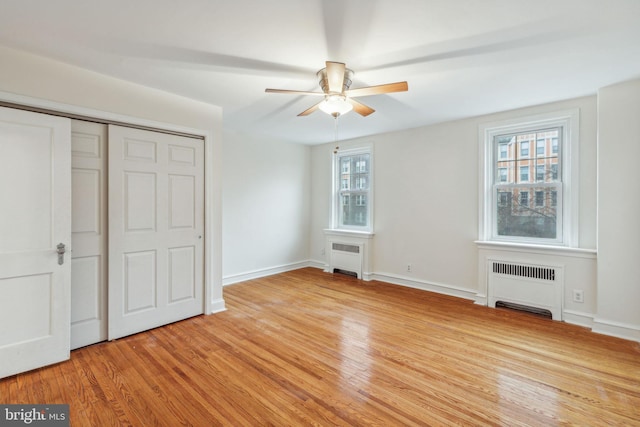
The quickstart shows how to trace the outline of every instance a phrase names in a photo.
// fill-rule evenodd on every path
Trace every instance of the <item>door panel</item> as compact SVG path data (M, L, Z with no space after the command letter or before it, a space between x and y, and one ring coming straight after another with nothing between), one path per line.
M0 378L68 359L70 353L69 336L70 314L70 262L67 254L62 265L58 265L57 244L64 243L69 251L71 243L71 189L70 120L62 118L0 107L0 203L0 331Z
M157 193L156 173L124 172L124 185L123 189L124 205L124 213L126 221L125 228L128 233L134 232L155 231L156 227L157 205L156 201Z
M73 251L72 256L71 309L71 348L73 349L99 342L107 339L107 299L106 278L107 252L106 248L107 236L106 211L107 207L106 192L106 155L107 129L106 125L74 120L72 126L72 230Z
M53 247L52 234L52 210L51 200L45 197L38 197L32 193L27 192L25 187L37 182L44 184L43 195L52 194L53 189L49 180L52 176L51 160L53 156L51 140L51 128L45 127L40 128L28 124L3 122L0 129L2 137L2 156L0 160L3 174L2 195L5 204L10 204L11 209L3 211L3 219L0 223L0 252L5 252L42 249ZM16 183L23 183L26 185L13 185Z
M114 339L196 315L204 312L203 278L204 186L204 145L203 140L109 125L109 339Z
M194 247L173 248L169 249L169 296L168 300L169 304L176 303L195 298L196 287L195 278L196 278L195 269L196 263Z
M195 227L196 205L196 188L194 176L169 175L169 223L168 225L170 229L192 229Z
M157 308L157 282L156 273L157 269L156 262L156 251L145 251L143 252L137 252L123 253L124 259L124 292L125 302L123 311L125 316L146 310L152 310Z

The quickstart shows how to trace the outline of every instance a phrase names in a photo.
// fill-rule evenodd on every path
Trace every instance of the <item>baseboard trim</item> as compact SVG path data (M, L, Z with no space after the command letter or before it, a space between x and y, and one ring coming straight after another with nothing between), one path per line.
M211 311L209 314L219 313L227 310L226 309L226 308L224 299L217 299L212 301L211 302Z
M628 340L640 342L640 326L599 318L595 317L593 321L592 332L598 333Z
M567 323L585 327L591 329L593 328L593 315L588 313L581 312L573 310L568 310L564 309L563 312L563 321Z
M474 303L477 305L488 306L488 299L487 295L476 293L474 299Z
M323 271L327 271L329 269L328 268L327 264L323 261L313 260L309 260L308 263L308 267L310 267L323 270Z
M369 280L376 280L384 282L437 293L438 293L457 297L470 300L476 300L476 290L469 289L443 284L413 279L388 273L372 273Z
M245 281L268 276L298 269L314 266L315 262L308 260L293 263L256 270L244 273L223 277L222 282L223 286L229 285Z

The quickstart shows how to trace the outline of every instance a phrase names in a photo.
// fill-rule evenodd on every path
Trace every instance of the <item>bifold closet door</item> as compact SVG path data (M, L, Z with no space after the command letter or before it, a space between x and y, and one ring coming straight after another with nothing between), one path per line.
M204 140L117 126L109 124L109 191L109 280L109 316L108 339L114 339L204 313L203 279L204 195Z
M68 359L70 354L70 270L69 254L71 235L71 181L70 120L63 118L0 107L0 378Z

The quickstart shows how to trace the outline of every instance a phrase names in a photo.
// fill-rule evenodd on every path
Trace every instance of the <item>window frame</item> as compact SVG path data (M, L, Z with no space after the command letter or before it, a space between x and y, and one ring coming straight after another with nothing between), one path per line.
M483 124L479 126L479 142L482 148L479 158L480 163L479 168L480 175L479 184L479 240L485 242L513 243L527 245L557 246L578 247L579 159L579 109L573 109ZM561 193L557 194L558 214L557 221L561 221L561 234L554 239L508 236L498 236L497 231L497 201L498 195L494 189L494 180L497 169L496 165L500 155L494 145L494 137L503 134L530 132L553 127L561 127L561 136L559 141L561 182Z
M332 162L333 166L332 181L332 209L331 228L335 230L341 230L373 233L373 216L374 173L374 156L372 143L360 146L337 150L333 150L333 157ZM346 190L348 192L353 195L361 194L366 201L366 215L368 219L368 223L363 226L340 224L341 218L340 212L342 192L345 191L341 187L341 176L342 172L341 158L348 156L354 156L368 153L369 157L368 167L364 170L367 174L365 189L360 188L360 180L354 187ZM353 173L363 173L359 169Z

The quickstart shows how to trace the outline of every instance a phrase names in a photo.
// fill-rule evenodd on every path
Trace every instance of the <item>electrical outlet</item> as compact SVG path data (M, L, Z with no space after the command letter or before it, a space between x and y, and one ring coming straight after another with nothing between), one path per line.
M321 255L325 255L325 250L323 247L321 250Z
M579 303L583 303L584 301L584 292L583 290L575 289L573 291L573 301Z
M411 272L412 271L412 267L411 264L407 264L406 266L406 270L407 272Z

